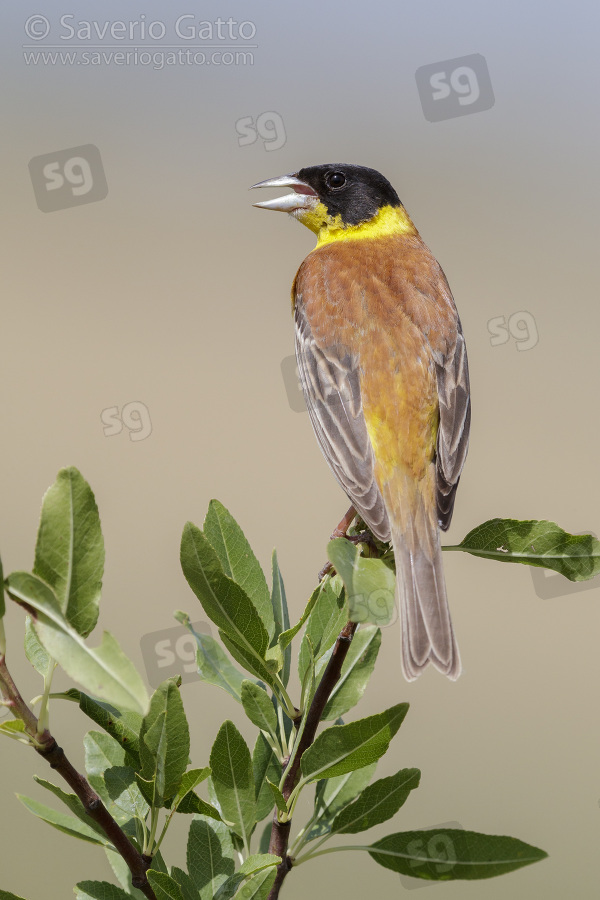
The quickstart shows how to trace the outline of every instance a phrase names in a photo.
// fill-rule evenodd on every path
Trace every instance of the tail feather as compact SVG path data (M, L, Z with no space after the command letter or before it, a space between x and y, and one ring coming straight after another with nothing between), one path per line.
M430 541L424 544L415 539L415 531L393 530L392 535L396 564L396 599L401 612L402 630L402 666L405 677L410 681L415 680L429 663L453 680L457 679L461 671L460 657L450 616L443 573L442 554L437 527L434 534L430 532Z

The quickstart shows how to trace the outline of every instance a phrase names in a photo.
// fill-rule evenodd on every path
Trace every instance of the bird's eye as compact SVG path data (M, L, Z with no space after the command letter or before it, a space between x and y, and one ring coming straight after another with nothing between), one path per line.
M328 187L335 189L340 188L346 183L346 178L341 172L335 172L328 175L327 179L327 183Z

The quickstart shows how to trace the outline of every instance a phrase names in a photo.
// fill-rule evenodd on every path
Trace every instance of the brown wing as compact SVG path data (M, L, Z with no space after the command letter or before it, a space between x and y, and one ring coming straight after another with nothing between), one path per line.
M390 527L382 496L374 477L374 456L362 409L357 361L348 353L337 354L334 348L322 349L315 340L306 316L300 294L295 295L295 345L299 375L312 425L322 451L337 480L371 531L381 540L390 540Z
M456 492L468 449L471 412L467 356L465 343L460 322L457 317L456 341L442 359L436 362L436 367L439 403L439 423L437 439L436 478L436 496L438 520L441 528L447 530L451 522Z

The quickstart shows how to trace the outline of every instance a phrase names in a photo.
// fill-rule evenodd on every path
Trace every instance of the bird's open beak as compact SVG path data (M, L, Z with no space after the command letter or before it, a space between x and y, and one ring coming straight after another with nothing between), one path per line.
M278 211L291 212L300 209L312 209L318 204L318 196L312 187L300 180L293 173L260 182L250 188L266 188L289 187L294 188L293 192L282 197L253 204L255 207Z

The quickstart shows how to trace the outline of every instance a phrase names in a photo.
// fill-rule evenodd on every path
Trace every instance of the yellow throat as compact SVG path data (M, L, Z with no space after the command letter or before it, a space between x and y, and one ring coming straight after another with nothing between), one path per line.
M313 209L299 209L294 211L293 215L307 227L317 235L317 248L335 241L347 241L369 239L397 234L417 234L416 229L404 207L393 207L389 205L381 208L373 218L357 225L344 225L340 214L334 217L329 214L327 207L320 201Z

